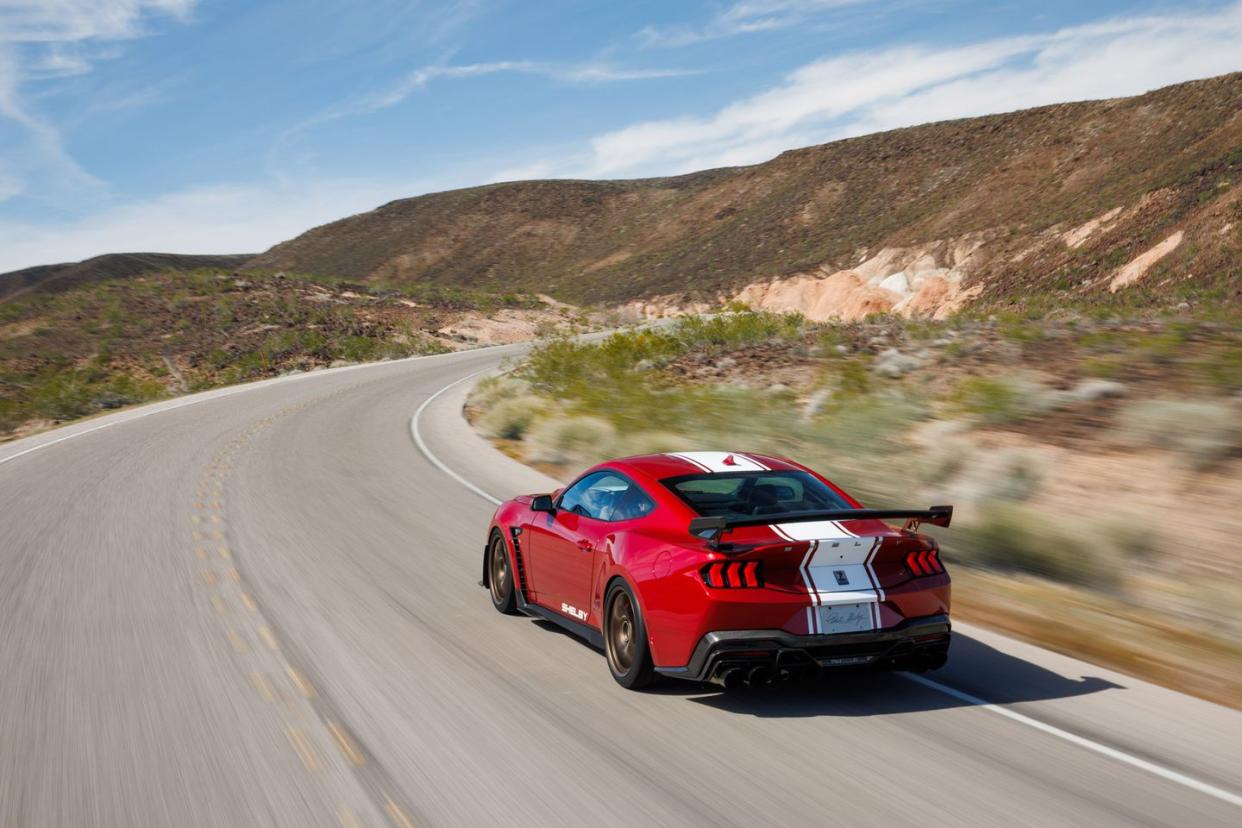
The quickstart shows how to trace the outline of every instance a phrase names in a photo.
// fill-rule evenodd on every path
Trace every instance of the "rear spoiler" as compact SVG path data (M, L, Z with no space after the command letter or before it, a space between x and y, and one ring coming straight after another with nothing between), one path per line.
M707 539L713 547L717 546L723 534L735 528L742 527L801 522L879 519L907 519L903 528L912 531L924 522L938 526L949 527L954 509L951 505L937 505L925 510L877 509L844 509L757 516L741 516L735 517L715 516L699 517L692 520L689 525L690 534Z

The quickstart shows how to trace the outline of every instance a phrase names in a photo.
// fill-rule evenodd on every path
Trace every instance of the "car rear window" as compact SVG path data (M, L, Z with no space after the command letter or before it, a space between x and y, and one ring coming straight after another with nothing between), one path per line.
M812 475L802 471L755 471L689 475L665 479L661 482L701 516L757 516L852 508L850 504L836 492Z

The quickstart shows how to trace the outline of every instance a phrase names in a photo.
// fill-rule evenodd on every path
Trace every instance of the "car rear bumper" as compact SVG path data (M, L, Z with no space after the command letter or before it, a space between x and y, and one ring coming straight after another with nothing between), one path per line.
M682 667L655 667L660 674L695 681L712 681L730 686L789 678L818 672L826 668L858 668L933 669L944 663L950 641L951 625L947 615L941 614L908 620L895 627L865 632L798 636L779 630L742 630L709 632L699 641L688 664Z

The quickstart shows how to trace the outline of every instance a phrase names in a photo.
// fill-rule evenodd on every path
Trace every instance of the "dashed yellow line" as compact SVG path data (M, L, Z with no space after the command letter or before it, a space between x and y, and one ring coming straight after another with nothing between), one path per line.
M391 798L387 798L385 808L395 824L401 828L415 828L414 824Z
M217 613L221 615L224 615L228 613L228 609L227 605L222 597L218 595L212 595L211 598L212 603Z
M231 644L236 652L240 653L244 653L248 651L248 648L244 640L237 631L233 629L228 629L227 635Z
M259 636L270 649L275 650L279 650L279 644L270 628L266 626L259 626L257 629Z
M240 600L247 610L253 612L257 610L257 606L251 596L247 592L242 592L240 595Z
M240 574L235 567L229 567L226 573L230 579L236 582L240 582L241 579Z
M349 809L342 807L338 812L338 818L343 828L361 828L361 824Z
M219 556L226 560L231 560L232 556L231 550L226 546L221 546L218 550Z
M345 757L351 764L359 766L365 764L366 759L351 736L342 725L329 720L326 725Z
M217 576L214 571L207 569L203 569L200 574L204 581L210 586L214 586L217 581Z
M266 677L260 673L256 672L251 674L251 678L259 694L264 701L271 702L275 700L275 696L271 686Z
M302 731L296 728L287 728L287 735L295 751L308 771L316 771L320 769L321 765L310 741Z
M314 688L302 673L290 665L286 665L286 671L295 686L303 697L308 698L314 697L316 693Z

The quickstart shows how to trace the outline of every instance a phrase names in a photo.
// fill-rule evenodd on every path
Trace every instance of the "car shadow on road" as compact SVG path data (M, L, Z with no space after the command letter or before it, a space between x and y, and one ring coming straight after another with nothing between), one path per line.
M654 692L693 695L692 702L733 713L768 718L824 716L852 717L877 716L969 706L968 702L897 674L880 672L825 671L818 679L796 683L769 685L761 688L726 691L703 685L686 685L685 689L666 685ZM1069 678L996 649L959 632L954 638L948 667L925 675L933 681L993 703L1003 704L1050 700L1083 695L1124 687L1099 677Z

